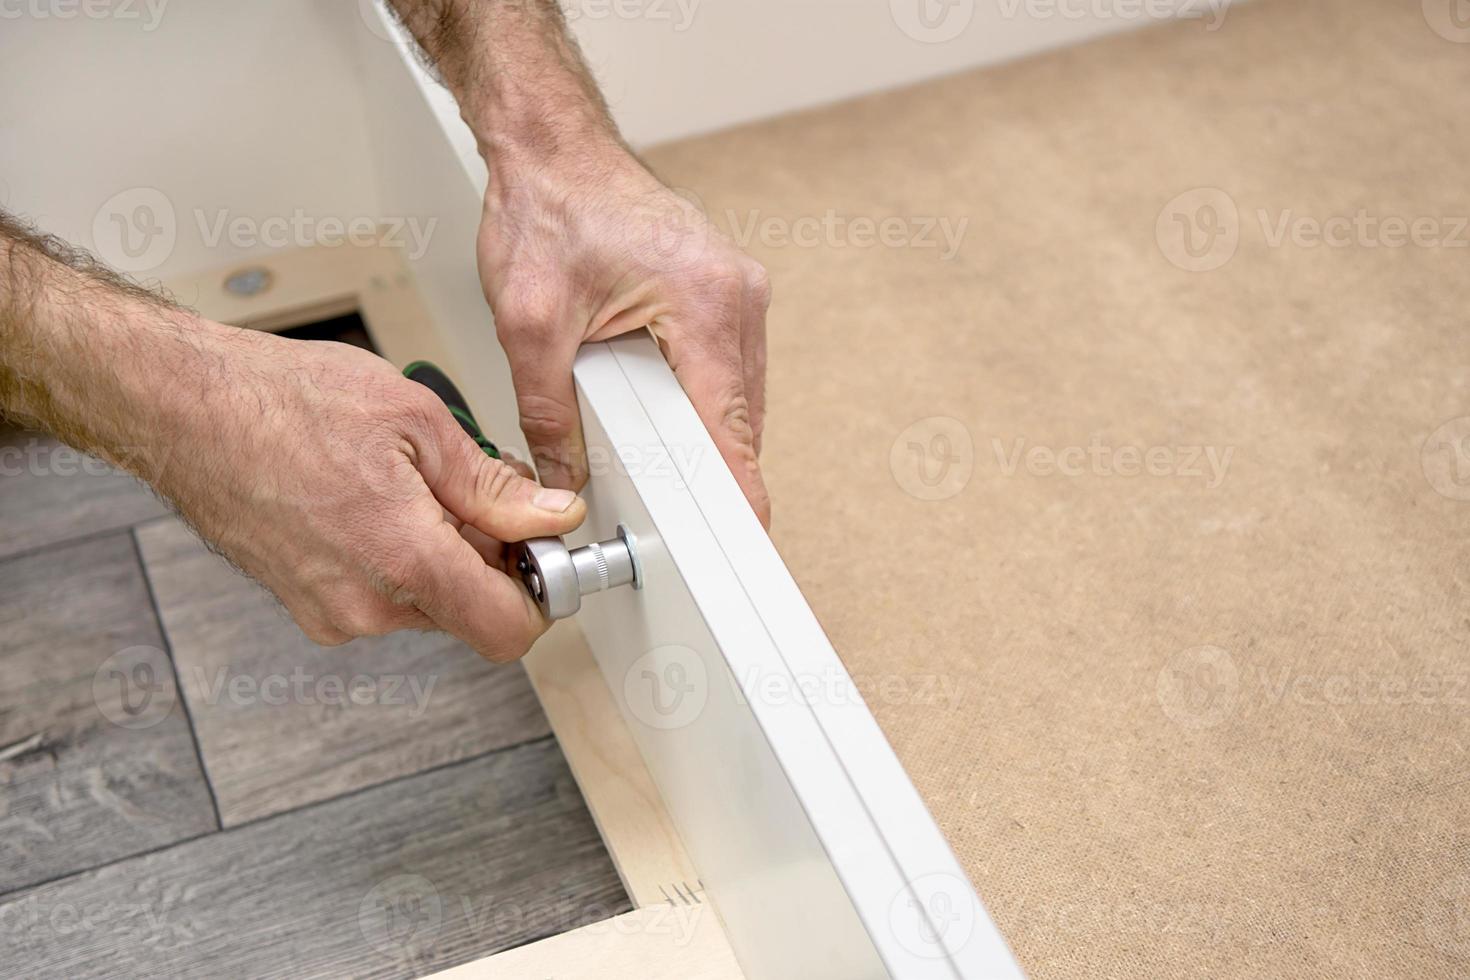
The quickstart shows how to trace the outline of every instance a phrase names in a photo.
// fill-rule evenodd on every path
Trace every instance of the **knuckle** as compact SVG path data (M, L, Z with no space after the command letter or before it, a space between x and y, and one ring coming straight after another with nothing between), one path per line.
M546 625L541 624L529 635L511 637L503 636L497 637L494 643L488 645L480 651L483 657L493 663L504 664L513 662L524 656L530 649L535 640L546 631Z
M417 609L422 596L424 558L418 550L404 549L385 562L381 570L375 573L373 582L374 592L384 600L395 610Z
M753 442L754 431L752 425L750 406L747 397L741 392L727 398L723 405L721 423L725 429L735 435L742 444Z
M499 460L486 457L475 473L475 498L483 503L492 505L507 495L510 490L516 486L521 477L512 467Z
M554 292L543 284L533 283L521 285L508 285L493 308L497 334L502 340L511 339L522 343L543 335L545 327L557 321L560 305L558 298Z
M747 287L744 273L737 262L721 260L705 270L704 274L700 276L690 294L693 304L699 309L710 324L734 329L738 324L742 309L747 300Z
M574 408L566 405L554 398L542 395L526 394L517 398L520 426L530 442L555 441L569 435L575 426L576 412Z
M379 635L392 629L378 596L372 595L360 595L355 593L339 597L329 602L327 608L328 618L332 627L349 638Z
M443 402L425 386L409 381L407 388L396 388L393 394L384 399L391 427L417 435L431 444L443 438L443 434L458 427Z
M374 607L365 604L345 610L339 628L351 638L378 636L392 631L393 627L390 621Z
M391 393L385 400L398 411L420 421L440 422L448 414L444 403L428 386L402 378L402 384L394 383Z
M503 644L498 644L493 647L486 648L480 651L485 660L495 664L502 665L511 663L523 656L526 651L517 651L513 648Z
M298 619L298 624L303 634L313 643L320 646L329 647L341 646L352 638L324 621L313 618Z
M768 270L759 262L752 260L747 270L746 276L747 290L754 305L763 312L769 307L772 297L772 283Z
M442 401L426 386L397 375L389 378L377 379L357 386L356 393L363 408L358 420L377 437L393 440L407 432L430 433L449 416Z
M728 295L738 295L745 287L745 271L742 267L742 260L735 256L720 256L710 260L703 271L704 286L711 294L723 296Z

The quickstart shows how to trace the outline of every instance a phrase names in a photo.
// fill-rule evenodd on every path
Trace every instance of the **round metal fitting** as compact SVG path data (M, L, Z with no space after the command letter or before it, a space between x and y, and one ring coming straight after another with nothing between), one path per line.
M513 554L514 568L545 618L553 620L572 616L580 609L581 591L575 565L563 541L557 537L530 538L516 545Z
M529 539L513 546L511 557L516 572L545 617L552 620L569 617L579 611L582 596L629 584L636 589L642 588L642 571L638 558L634 536L625 525L618 525L618 537L569 550L558 536Z

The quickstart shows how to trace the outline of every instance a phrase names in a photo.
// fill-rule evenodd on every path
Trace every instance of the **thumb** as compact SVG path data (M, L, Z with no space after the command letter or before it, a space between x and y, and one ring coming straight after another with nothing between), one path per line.
M581 524L586 515L586 503L571 490L543 487L522 475L510 462L489 456L455 424L443 426L438 466L422 473L429 488L442 506L462 522L499 541L514 542L533 537L566 534Z

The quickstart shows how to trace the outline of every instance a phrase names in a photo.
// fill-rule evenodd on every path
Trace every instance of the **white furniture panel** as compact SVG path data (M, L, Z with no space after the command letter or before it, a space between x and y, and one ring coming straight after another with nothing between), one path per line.
M792 977L1016 977L1020 971L910 783L650 337L642 333L583 348L575 370L590 455L589 519L572 543L612 536L621 522L636 534L646 587L588 596L578 619L749 980ZM364 87L375 110L370 124L379 197L391 213L438 217L440 230L410 265L475 411L498 440L519 447L513 393L474 269L472 245L484 172L451 99L423 73L406 47L375 39L363 44ZM814 677L828 682L814 697L794 696Z

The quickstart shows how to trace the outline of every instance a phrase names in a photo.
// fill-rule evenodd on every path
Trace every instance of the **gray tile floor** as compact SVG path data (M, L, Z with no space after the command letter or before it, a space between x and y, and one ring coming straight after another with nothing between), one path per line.
M630 905L521 668L491 666L450 638L409 633L323 649L307 641L267 595L210 553L138 484L32 434L0 429L0 976L69 978L107 975L414 976L619 913Z

